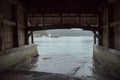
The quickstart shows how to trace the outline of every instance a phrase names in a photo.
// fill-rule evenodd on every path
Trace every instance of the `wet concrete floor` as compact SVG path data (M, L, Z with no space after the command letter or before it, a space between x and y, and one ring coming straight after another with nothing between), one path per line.
M39 54L40 56L32 59L26 60L24 60L20 63L14 66L13 66L4 72L2 73L0 73L0 80L120 80L120 77L115 74L110 70L108 70L108 68L103 66L96 61L94 61L92 53L93 48L92 47L93 38L89 37L84 38L78 37L69 37L63 38L65 37L61 37L59 38L41 38L35 39L39 41L35 41L38 46Z
M77 76L76 77L76 73L81 69L81 65L80 67L75 67L71 73L67 74L53 73L45 72L35 71L31 71L30 72L31 68L32 70L35 64L38 59L37 57L33 59L28 62L27 60L27 62L23 64L23 62L19 63L19 65L13 66L4 72L0 73L0 80L120 80L118 76L118 78L114 76L112 76L114 75L110 73L112 72L108 70L100 64L96 62L92 63L94 64L93 66L95 67L90 68L92 67L89 67L92 71L92 74L91 75ZM46 57L42 59L47 60L52 59L50 58L46 58ZM83 72L80 73L83 74ZM89 66L85 66L87 67Z

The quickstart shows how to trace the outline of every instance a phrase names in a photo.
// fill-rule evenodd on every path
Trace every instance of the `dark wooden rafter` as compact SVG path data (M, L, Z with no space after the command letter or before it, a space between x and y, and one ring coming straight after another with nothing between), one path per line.
M60 14L57 16L58 15L53 16L52 14L52 16L50 15L46 16L44 13L44 17L59 17L63 16L61 17L97 17L97 14L88 15L90 14L86 15L82 15L80 14L70 15L69 14L67 15ZM43 17L42 15L34 15L36 14L32 15L30 15L30 13L28 17ZM69 15L70 16L68 16L68 15Z
M28 7L28 11L30 14L43 13L59 13L57 14L62 13L78 13L76 14L81 13L97 13L98 11L98 4L102 1L104 0L86 0L88 1L84 0L35 0L37 1L31 0L25 0L27 1L20 0L26 3Z
M21 6L21 0L8 0L11 4L16 5L17 5L17 7L24 11L25 11L25 6L24 8L22 4Z
M58 10L60 9L50 9L52 10L48 9L43 10L41 9L34 9L36 10L32 9L30 11L29 9L29 14L34 14L41 13L45 14L44 13L48 14L51 13L49 14L57 13L55 14L64 13L74 13L72 14L77 13L90 14L94 14L98 13L97 9L93 9L85 10L84 9L78 10L71 10L65 9L67 10L63 9Z
M43 30L56 29L67 29L76 28L80 28L84 30L97 31L98 31L98 27L93 27L89 25L85 25L75 24L54 24L52 25L47 25L43 27L44 26L29 26L27 29L27 30L32 31Z
M19 42L18 37L19 36L18 29L18 9L17 5L14 5L13 3L12 8L12 19L15 23L15 26L13 26L13 45L14 47L18 47L19 46Z

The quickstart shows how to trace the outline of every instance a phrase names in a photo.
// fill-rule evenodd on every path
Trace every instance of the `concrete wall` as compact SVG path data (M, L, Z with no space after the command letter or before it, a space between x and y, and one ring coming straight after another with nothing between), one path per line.
M107 68L110 69L110 70L116 72L119 76L120 72L120 51L112 49L109 49L105 47L99 46L94 46L94 59L101 63L103 65Z
M29 46L24 46L17 48L11 49L1 52L0 53L1 54L0 57L0 71L4 70L10 67L11 66L12 66L25 59L33 57L38 55L37 49L36 45L27 45Z

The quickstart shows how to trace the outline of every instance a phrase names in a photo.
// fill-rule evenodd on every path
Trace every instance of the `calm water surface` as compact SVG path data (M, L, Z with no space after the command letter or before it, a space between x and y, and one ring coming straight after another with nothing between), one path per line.
M36 62L35 66L32 70L34 71L47 72L51 73L66 74L78 77L85 78L87 80L86 78L88 78L88 80L110 80L105 78L106 75L104 71L102 70L104 74L103 75L99 74L101 75L98 74L101 73L101 70L99 71L95 71L100 69L95 69L95 64L93 64L93 37L60 37L56 38L46 37L35 37L35 43L36 43L38 48L39 54L40 55L37 62ZM101 67L99 68L101 69ZM112 80L114 79L110 79Z

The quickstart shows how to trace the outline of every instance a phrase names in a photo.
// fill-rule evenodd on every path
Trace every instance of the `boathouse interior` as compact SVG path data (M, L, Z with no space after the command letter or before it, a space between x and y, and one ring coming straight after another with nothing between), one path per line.
M97 60L104 65L109 67L114 71L115 71L120 74L120 0L0 0L0 71L2 71L17 63L26 58L34 57L38 54L37 47L34 43L33 32L36 31L44 30L57 29L64 29L79 28L84 30L91 31L94 33L94 50L93 48L94 53L93 57ZM31 38L32 44L29 44L29 37L32 36ZM97 42L97 38L98 40L98 44L96 44Z

